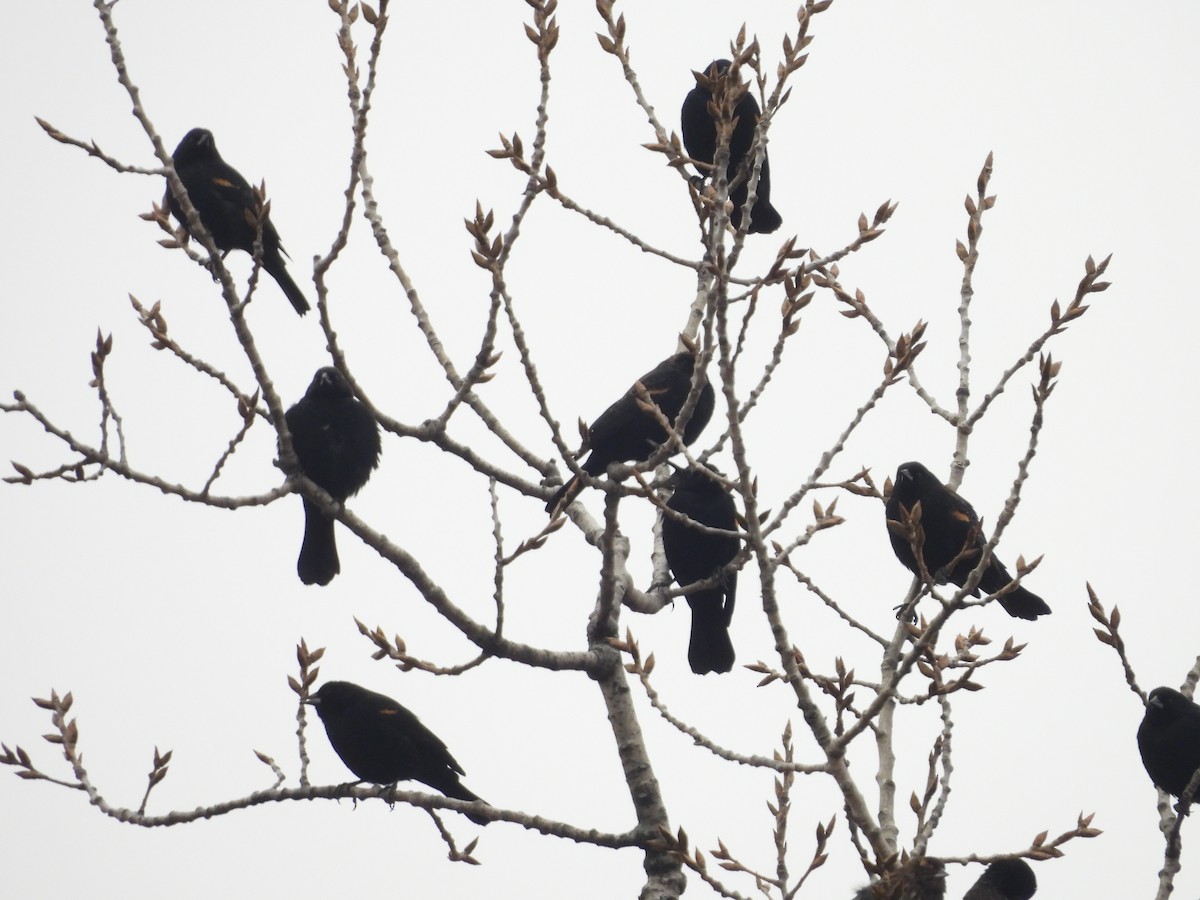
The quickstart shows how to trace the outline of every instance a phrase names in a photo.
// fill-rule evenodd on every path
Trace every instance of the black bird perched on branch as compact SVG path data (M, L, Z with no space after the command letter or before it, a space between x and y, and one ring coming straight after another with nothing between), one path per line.
M712 86L717 77L729 70L732 61L723 59L712 62L704 73L694 73L698 84L687 95L681 109L682 136L686 151L691 158L712 165L717 151L717 132L715 111L709 107L713 101ZM734 208L729 218L735 230L740 225L742 210L747 198L750 173L754 158L751 152L755 131L761 112L757 101L745 85L731 86L730 90L745 91L732 109L735 122L730 139L726 177L731 184L740 173L741 183L730 189L729 198ZM751 212L748 233L772 233L782 225L781 216L770 203L771 180L768 156L765 150L756 191L757 198ZM710 169L700 174L716 176Z
M717 585L685 595L692 614L688 659L691 670L697 674L731 671L735 657L728 631L736 596L737 572L730 570ZM738 554L739 540L735 535L704 532L687 522L663 516L663 539L665 554L670 569L681 588L716 575ZM704 466L678 471L671 479L675 489L666 507L702 525L729 531L736 531L736 510L732 496L723 486L707 474Z
M919 524L923 531L922 557L929 575L938 583L952 582L961 588L979 561L979 555L986 542L976 513L967 501L949 489L923 465L917 462L906 462L899 467L885 510L891 544L898 560L918 577L921 572L903 524L905 514L911 515L918 502L922 511ZM1040 597L1020 586L996 599L1010 616L1031 620L1052 611ZM993 555L972 596L999 591L1013 580L1005 566Z
M334 751L359 780L380 785L394 785L399 781L416 780L451 798L467 801L483 801L459 782L464 771L440 739L424 726L412 712L391 698L345 681L328 681L303 703L315 706ZM479 824L486 824L487 818L471 816Z
M224 252L239 249L253 255L257 228L258 198L244 177L224 161L217 150L212 132L196 127L186 134L173 153L173 164L205 228L210 234L217 248ZM279 236L269 217L264 215L262 222L262 268L276 281L298 313L303 316L310 308L308 301L287 271ZM170 211L187 231L187 222L180 204L168 185L167 200Z
M354 395L350 386L336 368L324 367L317 371L304 397L289 409L285 416L295 452L304 474L342 504L361 489L377 466L381 447L378 425L371 413ZM323 512L308 498L304 498L305 532L297 566L299 577L304 584L327 585L340 570L334 534L334 519Z
M1032 868L1022 859L1002 859L990 864L974 885L965 894L963 900L1030 900L1037 892L1037 882Z
M1200 707L1181 693L1168 687L1158 687L1150 692L1145 714L1137 733L1138 748L1145 768L1155 786L1176 797L1180 797L1200 764Z
M589 428L589 456L580 468L593 477L603 474L609 465L616 462L643 462L669 437L654 413L642 407L638 389L640 383L650 400L673 426L687 399L697 358L691 352L682 352L668 358L640 378L621 398L606 409ZM715 394L706 374L701 374L701 388L690 418L680 434L685 445L693 444L710 420L715 406ZM552 515L572 500L581 488L577 477L572 477L552 497L546 508Z

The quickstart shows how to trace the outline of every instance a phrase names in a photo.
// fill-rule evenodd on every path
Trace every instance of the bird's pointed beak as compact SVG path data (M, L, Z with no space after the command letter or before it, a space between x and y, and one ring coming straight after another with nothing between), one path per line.
M669 459L664 461L671 468L671 472L662 483L662 485L673 489L678 487L681 480L681 476L685 469Z

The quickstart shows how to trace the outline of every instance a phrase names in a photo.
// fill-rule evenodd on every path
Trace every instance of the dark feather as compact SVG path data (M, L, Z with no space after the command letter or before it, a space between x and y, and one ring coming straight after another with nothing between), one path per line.
M685 595L692 613L688 659L692 671L697 674L730 672L736 658L728 633L736 597L737 571L728 571L719 584ZM663 516L663 542L668 565L678 584L682 587L710 578L736 557L740 542L735 535L719 535L701 531L669 516ZM666 507L704 525L729 531L736 531L736 508L729 492L700 469L690 468L672 476L676 487Z
M173 164L203 224L220 250L238 249L253 254L257 231L256 220L257 198L246 179L221 158L211 132L197 127L188 132L174 151ZM262 267L275 280L299 314L304 315L310 308L308 301L287 271L284 259L286 255L275 227L268 216L262 223ZM170 211L188 232L188 226L179 201L167 186L167 200Z
M317 371L304 397L289 409L285 416L295 452L305 475L341 503L361 490L377 465L381 448L378 425L371 413L354 395L350 386L335 368L326 367ZM299 577L304 584L327 585L340 570L334 533L334 520L306 498L304 504L306 522L303 542L297 565Z
M920 525L924 533L923 559L928 573L939 583L950 582L961 587L978 563L986 540L980 530L978 516L967 501L949 489L925 467L917 462L907 462L899 467L886 508L890 541L898 560L916 575L920 570L910 542L897 525L920 504L921 514ZM1043 600L1022 586L997 599L1010 616L1031 620L1052 612ZM1013 580L1006 567L993 555L973 594L995 593Z
M460 777L466 773L448 750L444 742L423 725L413 713L393 699L349 682L329 681L305 702L315 707L335 752L359 780L382 785L391 785L401 781L414 780L426 785L449 797L466 801L480 801L479 797L461 784ZM474 821L484 825L486 818L472 817Z
M739 228L743 207L747 201L753 140L761 110L752 92L747 91L736 104L733 115L737 120L730 139L727 178L731 186L729 197L734 207L729 217L734 228ZM712 165L717 149L717 128L709 107L713 95L707 86L698 83L686 97L681 110L682 141L690 158ZM769 156L765 151L756 192L756 199L752 212L748 233L772 233L782 225L781 216L770 203L771 185ZM717 60L710 65L702 77L711 79L728 70L731 64L730 60ZM702 175L712 176L710 172L701 171ZM741 179L735 186L735 179Z
M653 413L641 407L636 382L623 396L604 411L589 428L590 453L580 468L593 477L603 474L611 464L618 462L641 462L650 458L669 436ZM696 360L691 353L683 352L668 358L637 380L665 417L673 426L683 408L690 390ZM693 443L710 420L715 406L715 395L706 375L702 375L701 389L689 420L684 427L681 437L686 446ZM573 476L552 497L545 508L552 514L571 501L581 488Z
M1158 687L1150 692L1144 717L1137 732L1137 742L1144 766L1154 784L1162 790L1176 797L1182 795L1193 774L1200 765L1200 707L1181 693L1168 687Z

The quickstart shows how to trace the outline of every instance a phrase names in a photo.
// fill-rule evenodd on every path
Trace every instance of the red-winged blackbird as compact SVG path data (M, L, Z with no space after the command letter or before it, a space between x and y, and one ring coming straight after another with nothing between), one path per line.
M381 448L378 425L371 413L355 397L349 384L335 368L325 367L317 371L303 398L285 413L293 447L304 474L338 501L343 502L363 487L378 463ZM327 585L340 570L334 534L334 520L304 497L305 531L297 566L300 579L304 584Z
M1200 763L1200 707L1179 692L1168 687L1158 687L1150 692L1145 714L1137 733L1138 746L1145 769L1156 786L1169 794L1180 797Z
M949 581L961 587L979 561L979 554L986 541L980 530L978 516L968 502L950 490L924 466L917 462L906 462L899 467L886 509L891 544L898 560L916 575L920 571L910 542L898 525L903 521L901 509L910 512L919 501L921 508L920 525L924 531L923 558L927 572L940 584ZM1010 616L1031 620L1052 611L1040 597L1022 587L996 599ZM994 594L1013 580L1005 566L993 555L972 595L979 596L981 591ZM946 570L956 557L961 557L951 570Z
M685 595L692 612L691 633L688 654L690 669L697 674L731 671L735 656L728 632L736 598L737 572L730 570L718 585ZM678 584L683 587L709 578L718 572L737 555L740 540L734 535L720 535L701 531L669 516L663 516L663 541L667 562ZM706 474L703 467L693 467L678 472L670 478L675 487L667 507L703 525L730 531L736 530L735 505L732 496L725 488Z
M590 476L603 474L610 464L618 462L634 463L648 460L668 436L654 414L640 407L636 383L621 398L606 409L589 428L590 455L580 468ZM672 426L684 405L689 392L696 358L690 352L682 352L667 359L637 380ZM681 435L684 444L689 445L696 440L711 418L715 403L714 391L706 375L702 374L702 386L691 416ZM572 477L552 497L545 509L552 514L571 501L581 488L576 477Z
M196 127L187 133L174 151L173 164L201 220L219 250L226 252L237 248L253 255L256 235L256 198L245 178L223 160L216 147L212 132ZM308 301L287 272L284 260L285 254L275 227L267 216L262 223L262 267L278 284L298 313L303 316L310 308ZM167 201L171 212L187 231L187 223L180 204L168 186Z
M421 723L413 713L391 698L345 681L329 681L304 702L315 707L335 752L359 780L380 785L393 785L400 781L415 780L436 790L448 797L468 801L483 801L459 782L465 773L440 739ZM474 821L484 825L487 818L471 816Z
M1023 859L1004 859L992 863L964 896L963 900L1030 900L1037 892L1037 882L1032 868Z
M698 84L688 94L680 111L684 146L691 159L711 164L715 158L717 147L717 131L713 115L708 108L713 95L705 84L730 68L731 60L715 60L703 74L696 72ZM731 184L739 173L752 148L755 129L761 114L760 108L752 93L748 91L736 103L733 114L736 121L729 143L729 159L726 176ZM757 188L757 199L752 212L748 233L772 233L780 227L783 219L770 203L771 182L768 155L764 152ZM754 163L751 155L745 171L741 173L741 183L730 189L729 198L734 207L730 219L734 228L739 228L741 212L748 195L749 167ZM703 171L701 175L713 175Z
M944 863L938 859L927 857L906 861L900 868L886 873L877 881L859 890L853 900L942 900L945 896L945 884L946 876Z

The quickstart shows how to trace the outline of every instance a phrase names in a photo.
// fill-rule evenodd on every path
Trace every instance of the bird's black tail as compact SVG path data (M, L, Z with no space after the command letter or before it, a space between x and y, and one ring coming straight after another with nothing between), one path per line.
M774 233L782 224L782 218L769 201L759 196L751 212L751 221L747 233ZM730 222L735 229L739 228L741 220L741 211L747 198L747 193L744 186L731 193L730 200L734 207L730 214Z
M1049 614L1053 612L1043 599L1022 587L1018 587L1017 589L1006 595L999 597L998 601L1010 616L1030 620L1036 620L1039 616Z
M1049 614L1053 611L1041 598L1019 585L1014 591L997 598L999 603L1010 616L1035 621L1039 616ZM980 588L988 593L996 592L1012 581L1012 577L1003 565L994 559L981 579Z
M455 777L453 781L448 779L436 786L446 797L467 801L478 801L486 805L490 805L467 788ZM470 820L480 825L485 825L489 820L485 817L464 813Z
M578 479L573 476L555 493L546 506L546 510L552 517L563 508L575 499L581 489Z
M752 210L750 227L748 229L748 233L774 233L782 224L782 217L769 202L760 198L756 203Z
M335 520L327 516L304 498L305 522L304 537L297 564L297 572L302 583L326 586L340 571L340 565L337 553L334 528Z
M438 785L439 789L445 796L466 801L480 801L481 799L464 785L456 778L452 781L447 780L443 785Z
M308 300L289 274L281 256L271 260L264 260L263 268L271 275L285 294L299 315L304 316L311 308Z
M692 608L691 632L688 653L688 659L691 670L696 674L704 675L710 672L725 673L732 669L735 659L735 653L728 633L729 615L723 607L723 591L719 589L689 595L687 599Z

